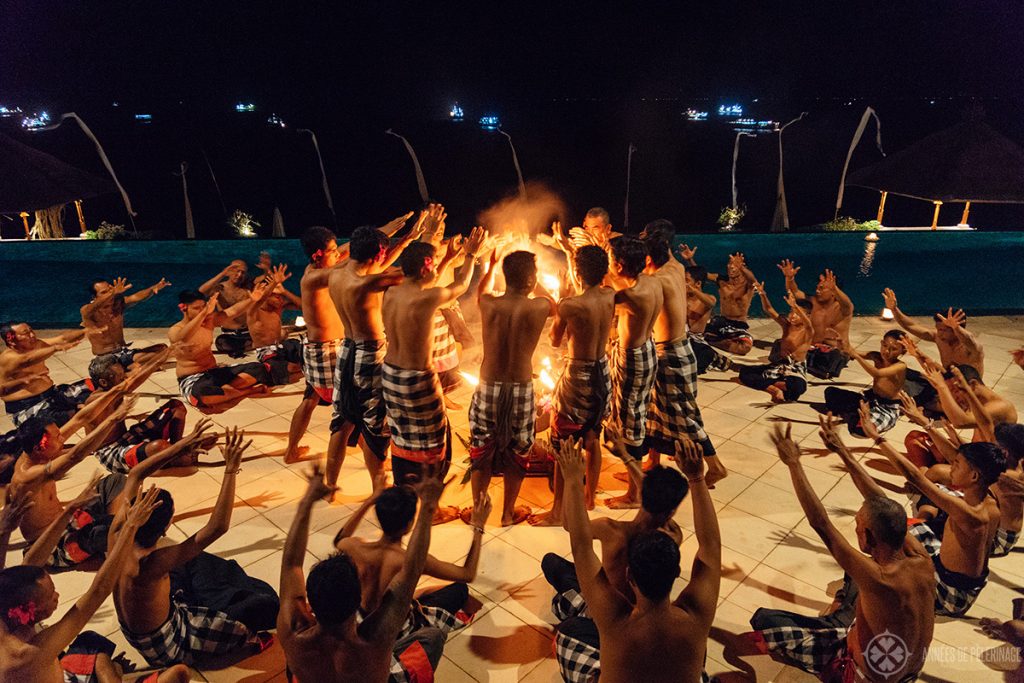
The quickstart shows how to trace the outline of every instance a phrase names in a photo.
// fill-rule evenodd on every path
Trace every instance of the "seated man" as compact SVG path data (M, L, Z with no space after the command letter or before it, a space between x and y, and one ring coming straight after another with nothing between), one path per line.
M401 539L411 532L416 514L417 496L409 485L386 488L386 474L382 471L375 480L373 494L355 511L335 537L334 548L349 557L356 567L363 587L359 613L369 614L380 607L381 599L397 573L402 569L406 553ZM399 639L425 626L435 627L446 635L467 625L474 618L468 605L469 595L467 586L476 576L485 524L491 509L490 497L483 493L474 507L471 520L473 536L469 551L462 565L442 561L428 554L423 573L427 576L453 582L442 588L426 592L413 601L408 620L399 635ZM370 507L374 508L382 534L378 540L371 542L353 535Z
M755 288L760 296L763 309L782 329L782 336L774 345L772 354L776 359L764 365L734 365L739 371L737 379L743 385L768 392L773 403L796 401L807 389L806 377L807 373L806 358L813 332L810 316L811 305L805 300L797 300L791 293L787 293L786 300L790 307L789 315L783 316L774 309L768 299L762 283L755 283Z
M859 424L860 401L866 401L870 407L871 417L877 432L883 433L893 428L900 417L900 393L903 389L907 366L899 359L905 350L903 340L906 334L899 330L891 330L886 332L881 341L880 352L864 356L851 346L846 346L843 350L863 367L873 379L871 388L859 393L836 387L826 387L824 393L825 404L811 404L820 412L833 414L846 421L851 435L864 437L864 433Z
M293 679L300 682L364 683L388 680L390 673L397 680L432 680L443 651L445 635L433 627L423 627L395 642L408 619L412 596L426 563L433 517L444 489L435 466L426 465L420 480L412 489L420 500L420 509L401 567L380 595L378 607L360 618L359 609L364 592L358 567L346 553L338 553L316 564L306 578L303 571L313 504L332 493L317 466L310 472L308 489L300 502L286 541L282 561L280 594L282 602L276 629Z
M727 264L726 277L713 273L707 273L707 280L717 285L719 289L721 315L711 317L703 331L704 339L708 344L731 353L742 355L748 354L753 346L753 338L749 331L748 317L750 305L755 292L756 278L746 265L744 255L738 252L730 255ZM690 250L688 262L692 265L692 252ZM688 254L684 252L683 256L685 260Z
M268 603L269 615L262 609L245 610L260 624L245 623L207 605L189 604L178 591L172 594L172 572L192 569L207 547L228 531L235 500L235 477L240 469L241 458L252 441L243 443L245 435L236 428L225 433L226 444L223 448L225 466L220 491L209 521L183 542L155 547L170 526L173 515L173 501L166 491L158 490L158 497L163 503L160 511L137 533L132 552L124 563L114 591L114 604L122 632L127 640L151 666L165 666L177 663L196 664L213 655L232 653L249 646L260 652L272 643L272 637L257 632L257 628L269 628L276 616L277 606L273 589L266 584L262 595L254 596L249 585L225 587L223 591L239 602L259 597L261 603ZM126 498L132 499L141 493L143 477L132 478L125 488ZM152 471L172 458L166 451L144 463ZM212 567L211 571L223 571L228 562L207 555L208 561L199 567ZM118 536L119 519L110 528L109 542L113 546ZM199 577L184 578L185 583L199 582Z
M37 338L31 326L26 323L7 322L0 324L0 334L7 348L0 355L0 397L15 426L45 411L51 414L56 422L61 425L68 421L85 401L90 392L84 380L69 384L54 385L45 361L59 351L65 351L75 346L85 334L83 330L71 331L46 339Z
M679 545L682 540L682 531L673 519L679 505L688 493L688 483L677 470L657 465L644 472L636 459L629 455L621 438L613 431L605 430L606 446L626 464L630 475L639 481L640 506L632 520L620 521L602 517L591 520L592 534L601 544L603 570L611 586L632 602L636 601L627 577L628 547L634 538L649 531L663 531ZM541 564L544 576L557 592L552 601L552 611L561 622L572 617L589 617L574 563L554 553L546 553ZM703 457L702 449L691 441L682 441L675 462L684 464L690 459Z
M248 397L266 396L274 382L273 365L287 361L249 362L226 366L218 366L211 349L213 329L226 317L242 313L273 285L266 281L257 286L248 298L223 311L216 311L217 294L208 299L199 292L186 291L179 294L179 307L184 318L169 329L169 338L172 343L180 343L176 359L176 371L181 395L190 404L205 414L222 413Z
M661 531L646 531L635 536L626 546L627 582L635 597L635 604L614 586L593 549L593 535L585 504L582 484L585 465L578 445L566 440L556 455L565 477L565 514L581 593L591 617L572 617L558 625L554 647L564 681L587 683L600 677L601 683L698 681L702 678L708 637L717 606L721 571L721 542L714 506L703 478L704 462L695 448L686 453L681 467L689 482L698 547L689 582L674 602L669 600L673 584L680 572L680 554L676 541Z
M88 589L60 619L48 626L43 623L55 614L59 599L52 580L43 568L31 564L0 570L0 650L5 654L0 659L0 681L12 683L26 681L45 683L85 683L89 681L120 682L121 678L110 657L114 650L113 644L92 631L82 631L113 589L118 574L129 553L136 533L160 505L154 492L140 498L126 510L122 531ZM163 672L153 674L145 679L145 683L184 683L190 680L188 668L176 666ZM62 653L71 646L61 662Z
M116 278L113 283L98 279L91 282L88 287L91 301L80 309L82 323L94 355L115 354L118 361L127 369L131 369L134 363L144 363L155 354L167 347L163 344L157 344L138 349L132 349L130 344L124 341L124 310L151 297L171 284L164 279L153 285L134 294L125 296L124 292L132 286L123 278Z
M928 523L922 522L912 525L909 530L924 546L933 561L936 580L935 612L947 616L962 616L969 610L986 584L988 576L988 557L1000 520L998 505L989 494L989 489L1006 467L1005 456L1001 448L992 443L979 442L960 445L950 470L950 481L953 488L963 492L963 496L953 495L929 480L918 467L895 449L875 430L866 404L861 405L862 426L867 436L874 439L881 452L927 500L921 502L937 509L934 518Z
M252 341L246 324L244 308L234 309L235 305L248 301L254 284L249 280L246 261L242 259L234 259L215 276L198 287L198 292L205 297L212 297L218 295L222 312L226 314L231 310L231 315L225 315L218 320L217 326L221 326L221 334L216 337L215 344L218 351L228 354L231 358L240 358L252 348Z
M469 411L472 495L478 499L487 492L494 471L503 472L503 500L501 524L507 526L522 522L532 514L528 506L516 506L529 454L533 446L536 414L532 376L533 356L546 321L555 310L555 302L544 296L531 296L537 286L536 256L530 251L514 251L502 260L501 267L505 282L505 292L498 297L490 292L498 262L496 250L491 258L489 270L481 279L476 294L481 314L483 343L483 358L480 370L480 381L473 394ZM469 512L464 510L464 517L468 522Z
M991 490L998 500L1001 518L990 552L990 556L998 557L1007 556L1017 543L1024 525L1024 470L1022 470L1022 456L1024 456L1024 425L1003 425L997 431L998 443L1006 450L1008 467ZM1011 430L1017 433L1011 435Z
M175 398L161 405L142 420L128 428L123 421L116 424L94 453L98 460L111 472L125 474L150 454L158 452L181 439L184 432L187 411L183 403ZM161 351L153 354L148 361L129 376L114 354L101 355L94 358L89 367L90 377L94 390L89 402L102 399L108 392L115 391L122 393L104 409L93 412L89 420L89 425L98 425L110 412L119 408L124 399L123 395L137 389L170 356L170 349L166 347ZM185 459L175 464L188 467L196 464L190 452Z
M866 680L875 683L889 683L915 680L923 665L933 633L934 615L931 610L935 586L932 563L918 540L907 532L906 514L901 505L889 499L842 442L830 417L821 419L821 434L827 448L839 454L865 501L856 514L856 530L859 548L854 548L830 520L823 504L812 488L800 462L801 448L790 438L791 427L776 426L772 437L782 461L787 465L800 504L810 524L839 565L847 572L839 607L824 617L812 617L782 610L759 608L749 621L769 649L787 661L826 680ZM899 669L881 667L864 649L877 637L888 633L898 639L906 655Z
M273 378L274 384L289 384L303 377L303 350L301 340L294 338L288 338L282 328L281 314L285 308L302 309L301 299L283 287L283 282L292 276L282 264L270 270L264 277L272 279L277 284L267 288L261 296L248 309L246 313L247 326L258 361L262 363L273 359L278 361L271 366L276 374Z
M687 322L689 330L689 337L696 357L698 374L703 374L709 369L725 371L731 368L731 360L714 349L703 337L717 300L715 296L704 292L702 288L707 278L707 270L700 266L690 266L685 269L686 281Z
M951 307L945 316L940 313L933 315L934 329L921 325L902 312L898 305L895 292L887 287L883 293L885 307L891 309L895 321L899 326L918 339L935 343L938 348L941 363L945 367L952 365L969 365L976 368L982 377L984 373L984 347L967 328L967 315L961 310L954 311Z
M840 288L836 277L832 271L827 269L821 274L813 297L808 297L797 285L795 278L800 268L788 260L783 260L778 267L784 273L787 291L795 296L798 301L809 301L812 307L810 314L813 325L812 346L808 353L807 361L808 371L814 376L828 379L837 377L848 362L848 358L842 349L849 346L849 331L854 312L852 301Z

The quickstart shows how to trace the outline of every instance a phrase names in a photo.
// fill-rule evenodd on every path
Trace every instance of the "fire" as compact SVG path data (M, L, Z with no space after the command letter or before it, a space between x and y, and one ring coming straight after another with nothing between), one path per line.
M460 374L471 386L476 387L479 385L480 381L479 377L464 371L460 371Z
M542 369L538 377L542 384L549 390L553 390L555 386L555 382L550 372L546 369Z
M540 280L543 287L557 299L560 291L560 282L558 276L548 273L542 273L540 276Z

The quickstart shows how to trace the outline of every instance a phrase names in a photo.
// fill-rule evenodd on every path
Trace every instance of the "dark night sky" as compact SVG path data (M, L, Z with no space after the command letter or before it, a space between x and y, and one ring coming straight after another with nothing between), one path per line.
M456 98L492 106L510 98L561 96L595 97L666 96L752 97L942 95L1019 95L1024 89L1020 36L1024 35L1024 10L1019 2L886 2L882 3L784 2L707 2L567 3L549 2L401 3L376 1L292 2L0 0L0 95L3 99L72 105L110 100L156 105L161 101L253 98L271 105L321 106L371 101L388 108L418 101L433 108Z

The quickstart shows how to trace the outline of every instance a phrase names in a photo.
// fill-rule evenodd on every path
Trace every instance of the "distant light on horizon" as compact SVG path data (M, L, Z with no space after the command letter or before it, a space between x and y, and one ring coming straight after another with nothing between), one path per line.
M738 117L743 115L743 107L737 103L732 105L719 105L717 112L719 116L728 117L734 116Z
M147 124L152 122L153 116L147 113L142 113L140 114L135 114L134 117L135 120L140 123Z
M464 117L464 112L462 108L456 102L452 107L449 113L451 120L456 121L462 121Z
M45 110L37 114L33 113L33 115L24 117L21 124L24 129L31 130L38 129L47 125L51 119L50 115Z
M480 126L485 130L492 131L496 131L500 126L500 120L498 116L492 115L488 115L480 118L479 121Z
M256 105L252 103L240 103L235 104L235 111L240 113L251 112L256 111Z

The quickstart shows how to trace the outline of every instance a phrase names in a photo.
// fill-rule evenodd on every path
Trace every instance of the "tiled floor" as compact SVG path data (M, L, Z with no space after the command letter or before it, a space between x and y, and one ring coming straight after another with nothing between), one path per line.
M731 475L712 491L722 530L724 568L720 603L708 648L707 671L723 680L802 681L814 678L748 650L739 635L749 630L748 620L758 606L772 606L816 614L826 607L842 573L807 524L793 493L786 468L779 463L767 435L775 418L814 419L814 412L802 405L772 406L762 394L727 381L727 375L712 373L700 382L699 397L706 424ZM449 639L437 679L444 682L559 681L558 669L552 655L551 592L540 573L540 559L547 551L569 556L569 540L563 530L496 527L497 508L487 527L477 578L470 590L484 605L473 624ZM214 420L222 426L244 426L256 440L239 476L231 531L210 549L240 563L249 573L276 585L284 538L303 487L303 465L284 466L280 457L299 385L281 390L291 395L248 402ZM1007 648L981 634L977 621L982 616L1009 618L1011 599L1023 594L1024 566L1019 552L991 561L991 580L965 620L937 619L934 645L943 647L943 661L930 661L925 670L930 681L1001 681ZM804 458L809 478L838 525L853 537L853 514L861 500L835 456L824 454L813 425L796 423L793 430L810 453ZM1024 410L1024 371L1010 364L1008 351L1019 346L1024 335L1024 318L972 318L971 326L987 347L986 382ZM371 488L358 453L344 463L340 504L318 506L312 518L308 566L330 553L333 534ZM222 469L212 464L189 478L160 477L158 483L173 493L177 515L170 536L178 540L198 529L218 493ZM284 659L277 645L266 652L224 669L193 672L197 681L284 681ZM471 528L457 522L433 529L432 553L455 562L464 557L471 543ZM82 378L90 353L80 347L49 361L56 382ZM92 575L73 571L54 576L64 610L87 588ZM858 317L853 326L852 339L861 350L876 349L885 325L879 320ZM112 605L108 600L89 626L121 644L135 661L141 662L119 633ZM684 530L682 586L696 547L689 502L684 502L676 517ZM304 441L315 454L325 452L330 409L319 408ZM85 462L58 486L62 495L69 498L99 464ZM606 455L601 494L619 494L625 485L612 476L622 466ZM521 497L540 508L550 500L543 480L527 480ZM177 390L172 370L156 374L142 391L171 395ZM896 482L880 455L866 453L866 465L881 479ZM468 505L469 489L453 484L441 504ZM163 330L128 330L127 337L140 342L163 340ZM867 375L854 365L843 372L842 383L866 386ZM771 339L777 333L773 322L754 320L754 336ZM465 409L450 414L455 432L468 435ZM466 465L466 453L457 441L453 467L460 480ZM824 382L814 382L804 400L821 400ZM361 533L372 536L377 530L371 513L361 526ZM619 518L632 515L599 506L594 514ZM910 426L902 420L889 436L901 440ZM455 398L468 407L470 390L464 388ZM497 479L491 494L498 506L502 481ZM145 396L139 407L148 408L161 399ZM463 367L473 368L474 351L470 351ZM8 417L1 417L0 429L8 429Z

